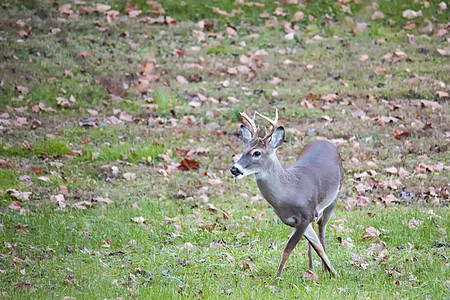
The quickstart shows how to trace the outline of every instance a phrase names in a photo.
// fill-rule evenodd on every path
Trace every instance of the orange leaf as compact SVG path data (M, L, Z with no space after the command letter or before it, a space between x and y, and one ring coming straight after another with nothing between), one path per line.
M199 162L192 159L186 158L184 158L180 163L180 165L176 168L182 171L196 170L200 168Z

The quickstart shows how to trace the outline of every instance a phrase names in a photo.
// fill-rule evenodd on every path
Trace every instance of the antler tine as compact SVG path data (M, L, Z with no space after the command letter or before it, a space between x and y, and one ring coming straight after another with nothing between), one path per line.
M278 116L278 110L276 109L275 119L273 120L269 118L268 117L263 115L256 111L254 112L262 118L270 123L271 127L271 128L264 138L261 140L265 140L272 136L272 135L275 131L277 126Z
M241 113L240 112L241 117L251 126L251 128L247 128L252 132L253 136L256 136L257 134L257 128L254 119L250 118L246 113L245 111Z

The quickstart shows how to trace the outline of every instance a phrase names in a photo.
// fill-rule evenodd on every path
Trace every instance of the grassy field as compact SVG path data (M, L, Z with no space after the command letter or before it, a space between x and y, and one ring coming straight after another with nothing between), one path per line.
M447 299L450 291L449 190L449 56L448 9L443 1L258 1L101 1L2 1L0 8L0 299L171 299L175 298L222 299ZM239 135L240 111L273 114L278 107L281 123L287 129L286 142L277 154L285 167L295 162L302 147L314 139L328 139L338 146L347 176L337 209L327 231L327 254L341 278L330 278L315 255L315 274L308 273L307 242L302 240L287 263L283 276L276 279L276 271L291 229L281 223L261 195L252 177L236 182L228 171L244 149Z

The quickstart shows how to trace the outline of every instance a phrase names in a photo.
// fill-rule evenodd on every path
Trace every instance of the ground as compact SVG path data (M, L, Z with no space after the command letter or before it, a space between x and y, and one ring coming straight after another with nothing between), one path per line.
M136 298L323 299L361 299L400 298L445 299L449 292L449 155L449 46L448 9L445 2L433 1L267 1L258 2L228 1L11 1L0 1L0 241L0 297L16 299L122 299ZM327 231L327 254L341 278L332 278L322 270L319 258L315 255L315 273L307 271L307 243L303 240L297 245L281 278L276 278L276 270L291 229L279 222L251 177L236 182L228 171L244 150L239 131L241 110L250 114L257 110L272 117L277 107L281 123L286 129L286 141L277 154L285 167L294 163L303 146L316 139L326 139L337 145L345 168L345 181L337 209Z

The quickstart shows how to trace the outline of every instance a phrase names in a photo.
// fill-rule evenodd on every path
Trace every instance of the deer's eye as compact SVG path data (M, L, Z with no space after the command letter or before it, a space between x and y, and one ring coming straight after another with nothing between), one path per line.
M261 154L261 152L259 151L255 151L253 154L254 157L259 157Z

